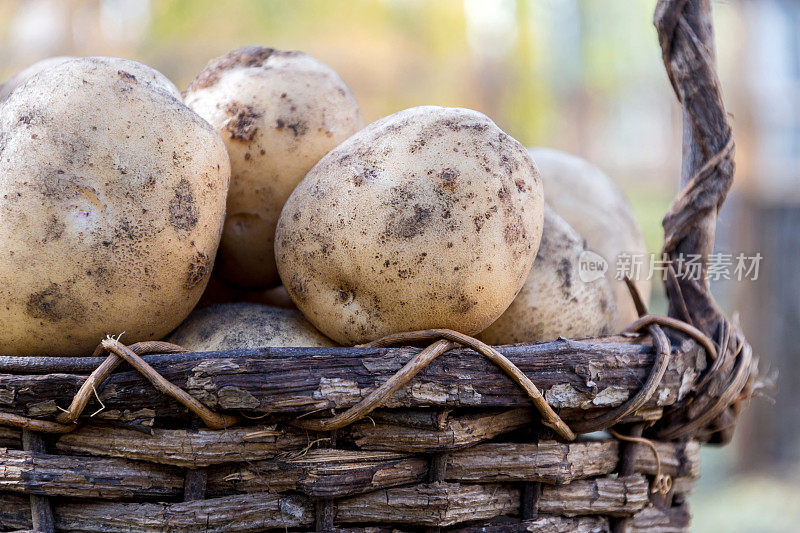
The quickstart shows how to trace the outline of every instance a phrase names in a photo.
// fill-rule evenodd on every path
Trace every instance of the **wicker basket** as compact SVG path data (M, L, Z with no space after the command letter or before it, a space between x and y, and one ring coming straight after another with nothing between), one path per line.
M191 354L164 343L142 343L128 347L107 338L92 358L0 358L0 446L0 526L7 529L94 531L402 531L683 531L690 520L685 497L697 479L699 443L729 441L741 401L751 394L757 370L752 351L739 330L720 313L705 282L684 279L671 270L666 285L673 318L645 315L618 336L491 348L455 332L433 331L402 335L362 348L289 348ZM733 144L712 60L710 9L707 0L661 0L655 17L668 74L684 111L687 144L684 159L684 188L664 221L666 259L711 251L715 217L733 178ZM585 434L608 429L603 438Z

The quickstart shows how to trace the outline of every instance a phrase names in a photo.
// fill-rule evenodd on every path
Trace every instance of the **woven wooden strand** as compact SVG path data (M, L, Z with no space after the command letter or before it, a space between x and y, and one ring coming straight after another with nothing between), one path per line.
M363 345L367 347L382 347L405 342L417 342L438 339L413 358L398 372L360 402L343 413L326 420L296 420L292 424L305 429L320 431L341 428L365 416L370 412L384 403L391 395L408 382L440 355L460 344L471 348L494 363L525 390L542 416L542 424L552 428L564 439L570 441L575 439L575 434L554 411L537 388L523 372L495 349L471 337L451 330L441 329L428 330L390 335L379 340Z
M318 498L315 502L315 527L317 532L326 532L333 531L335 527L334 523L336 515L336 504L334 498ZM327 440L327 446L320 446L335 449L337 445L337 431L332 429L330 436Z
M627 441L626 445L621 447L619 468L618 469L619 477L628 476L633 474L635 470L635 447L644 430L644 424L639 423L633 425L630 430L631 440ZM630 517L619 517L611 520L611 533L627 533L629 529Z
M715 360L718 358L716 349L712 340L700 330L689 324L675 318L659 315L645 314L626 327L622 332L623 334L636 333L649 326L654 325L664 326L689 335L703 347L707 353L710 359Z
M565 422L558 416L532 381L514 364L494 348L478 340L464 334L455 331L443 329L434 329L416 332L396 334L388 336L369 345L397 344L399 342L411 342L428 339L443 338L473 349L499 367L514 381L523 388L541 415L543 425L552 429L561 437L569 442L575 439L575 434Z
M430 457L428 469L428 483L442 483L446 481L447 463L447 453L437 453ZM440 526L430 526L425 529L425 533L438 533L442 530Z
M69 408L63 412L57 417L56 422L36 419L13 414L0 412L0 426L9 426L41 433L52 433L59 434L68 433L78 428L76 422L93 395L97 395L97 390L110 373L124 360L112 353L88 378L74 398ZM176 345L159 341L149 341L132 345L130 349L138 354L155 353L176 353L185 352L186 350ZM102 343L95 351L96 356L101 354Z
M104 348L121 357L153 384L157 390L172 397L200 418L206 426L212 429L224 429L234 425L240 421L239 417L221 414L212 411L186 392L168 381L136 354L118 340L109 336L101 342Z
M597 417L587 420L572 422L572 428L579 433L587 433L604 429L612 426L637 409L643 406L654 394L666 371L670 362L671 348L669 341L661 328L655 325L651 325L648 330L653 339L656 352L656 360L646 382L637 394L621 405Z
M96 391L111 374L125 359L112 352L101 365L90 374L73 399L68 409L59 414L56 420L62 424L71 424L78 419ZM188 350L174 344L160 341L148 341L134 344L128 347L134 354L139 355L162 353L182 353ZM107 352L102 342L95 351L93 356L100 356Z
M54 530L54 521L52 509L49 497L42 495L30 494L30 502L32 529L38 532L47 533L52 533ZM22 435L22 442L24 450L36 455L46 453L45 445L44 441L40 435L29 430L23 430Z

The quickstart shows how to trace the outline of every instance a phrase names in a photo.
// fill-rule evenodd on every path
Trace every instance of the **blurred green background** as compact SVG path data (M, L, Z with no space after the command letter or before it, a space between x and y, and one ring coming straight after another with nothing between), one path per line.
M662 235L660 221L676 191L680 171L681 117L665 74L652 20L655 0L302 0L287 1L148 0L1 0L0 5L0 75L5 78L37 60L54 55L115 55L139 60L164 72L182 90L210 59L239 46L253 44L305 51L333 67L353 90L368 122L413 105L434 104L474 108L488 114L506 131L528 146L552 146L584 157L604 169L627 191L652 252L660 250ZM754 249L770 232L743 241L743 224L759 223L774 205L797 207L800 196L800 8L795 0L744 0L714 3L720 72L737 139L737 185L719 225L718 247L736 252ZM692 500L693 531L800 531L800 400L797 373L800 366L800 339L760 344L758 334L753 340L764 367L778 368L783 377L774 403L757 399L731 447L704 450L703 477ZM741 311L746 330L761 331L761 315L770 315L773 298L754 300L753 291L779 295L769 275L760 285L745 287L728 282L713 287L728 312ZM660 284L655 283L652 310L665 313L666 305ZM798 310L783 327L800 329L800 300L787 305ZM780 257L766 257L765 266L777 261Z

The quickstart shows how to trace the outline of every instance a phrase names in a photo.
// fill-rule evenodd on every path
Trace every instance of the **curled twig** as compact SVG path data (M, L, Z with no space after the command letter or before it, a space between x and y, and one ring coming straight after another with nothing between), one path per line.
M230 415L220 414L210 410L196 399L180 388L169 382L129 348L110 336L102 341L102 345L109 351L121 357L148 380L159 391L172 397L195 414L211 429L223 429L237 424L240 418Z
M551 428L565 440L575 440L575 434L554 411L538 389L522 371L494 348L471 337L455 331L442 329L393 334L364 346L371 347L384 347L396 344L433 340L434 342L415 356L398 372L356 405L331 419L294 421L296 426L317 431L327 431L343 427L365 416L388 400L391 395L408 382L440 355L460 344L471 348L497 365L513 380L524 389L541 415L543 425Z
M623 435L614 430L609 428L608 430L611 435L617 439L628 442L644 444L648 446L652 451L655 457L656 463L656 473L650 491L664 495L668 493L672 487L672 478L668 475L662 474L662 464L660 455L654 443L650 440L646 438Z

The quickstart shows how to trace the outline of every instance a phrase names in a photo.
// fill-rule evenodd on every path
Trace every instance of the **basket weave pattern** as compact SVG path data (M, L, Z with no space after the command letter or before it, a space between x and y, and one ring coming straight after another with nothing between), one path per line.
M91 358L0 358L0 509L0 527L10 530L131 531L548 531L683 531L690 524L686 497L698 476L700 442L728 442L742 402L752 394L758 364L741 332L718 309L705 282L681 279L671 269L666 283L671 318L645 315L618 336L493 348L451 331L416 332L355 348L280 348L192 354L165 343L124 344L107 338ZM664 221L666 259L712 251L715 217L733 180L733 142L714 65L708 0L659 0L655 18L666 69L684 113L685 145L682 191ZM612 438L588 438L585 433L608 429Z

